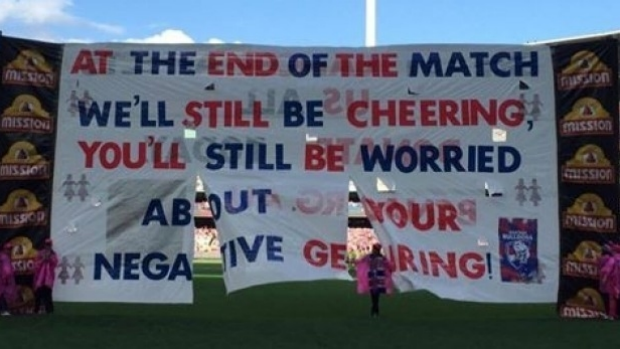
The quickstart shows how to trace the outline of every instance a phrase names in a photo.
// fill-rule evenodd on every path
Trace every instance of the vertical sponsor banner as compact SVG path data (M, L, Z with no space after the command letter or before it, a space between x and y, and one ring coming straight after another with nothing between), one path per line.
M34 270L34 260L37 250L41 248L46 238L50 236L50 217L52 194L53 169L55 149L56 113L58 101L58 84L62 49L61 45L7 37L1 37L0 42L0 66L2 70L2 78L0 88L0 187L0 243L11 243L13 265L16 273L19 295L15 303L10 305L13 314L25 314L32 313L34 305L33 274Z
M135 76L133 55L149 53L133 46L111 45L65 45L60 95L57 161L63 165L55 168L52 233L61 260L58 273L57 300L92 302L191 303L193 299L192 268L194 237L193 215L196 179L188 154L189 144L183 136L184 127L178 123L176 101L178 95L202 82L180 79L172 85L165 76L151 75Z
M560 249L561 265L557 306L560 317L606 318L608 313L608 296L599 290L598 271L598 261L603 251L603 246L609 242L618 243L618 210L619 200L618 185L619 145L618 118L618 48L616 39L593 42L561 45L554 48L554 67L555 73L558 149L559 188Z
M218 228L225 283L228 293L253 286L289 281L305 281L325 279L336 279L351 280L347 265L346 256L348 177L344 175L307 174L295 176L277 174L266 177L249 173L240 173L234 176L216 172L208 176L208 200Z

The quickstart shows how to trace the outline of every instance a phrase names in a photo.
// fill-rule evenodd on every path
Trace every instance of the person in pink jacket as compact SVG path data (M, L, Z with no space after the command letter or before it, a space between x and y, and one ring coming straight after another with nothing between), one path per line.
M17 292L14 270L11 258L12 244L8 242L3 245L3 247L0 251L0 315L5 316L10 315L9 308L9 304L16 298Z
M58 258L56 253L52 247L52 239L46 239L43 249L38 251L35 263L34 285L35 291L35 312L50 314L54 312L53 298L52 293L55 280L55 270L58 264ZM43 306L44 310L40 308Z
M379 300L381 294L391 294L393 290L392 274L394 270L394 265L381 252L381 244L374 244L370 253L357 261L356 265L357 283L357 289L358 293L363 294L369 293L371 297L371 317L379 317Z
M620 297L620 244L608 244L603 247L603 255L598 259L599 269L599 290L603 293L608 295L608 306L607 313L611 319L618 319L617 309L618 311L618 300Z

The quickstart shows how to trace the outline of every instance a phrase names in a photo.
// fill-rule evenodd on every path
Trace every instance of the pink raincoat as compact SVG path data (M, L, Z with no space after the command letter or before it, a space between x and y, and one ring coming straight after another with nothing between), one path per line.
M52 289L55 281L55 270L58 264L58 259L57 254L50 251L44 249L38 252L35 262L35 267L34 284L35 290L43 286L46 286Z
M371 259L369 254L356 262L357 288L357 292L360 294L366 294L370 292L370 281L368 277L368 272L370 271L371 263L370 264ZM392 294L393 292L394 286L392 278L392 274L395 269L393 263L388 260L387 258L383 257L384 264L383 267L385 271L384 285L387 294Z
M17 292L17 288L15 280L14 269L12 264L11 257L6 253L0 251L0 296L5 298L8 303L12 303L18 296Z
M599 261L599 272L600 288L601 292L609 294L612 297L617 299L620 298L620 254L614 254L610 255L602 256Z
M612 255L605 255L599 258L599 288L602 293L608 294L609 300L608 311L608 315L613 318L617 318L617 301L620 296L620 245L613 245L608 247Z

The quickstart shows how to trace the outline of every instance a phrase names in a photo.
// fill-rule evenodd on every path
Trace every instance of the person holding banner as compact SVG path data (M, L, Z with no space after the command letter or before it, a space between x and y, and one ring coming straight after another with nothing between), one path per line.
M35 289L35 305L34 312L42 314L51 314L54 310L52 295L52 291L55 280L55 270L58 264L58 258L56 253L52 247L52 240L48 238L45 242L43 249L38 252L35 262L34 287ZM43 306L44 310L40 308Z
M13 265L11 259L12 244L8 242L3 245L3 247L0 253L0 315L5 316L11 315L9 311L9 304L16 298L17 292Z
M381 252L381 245L377 243L372 246L371 252L356 262L357 286L357 290L359 294L365 294L369 293L371 298L371 317L379 317L379 300L381 294L391 294L393 290L392 274L394 270L394 265Z

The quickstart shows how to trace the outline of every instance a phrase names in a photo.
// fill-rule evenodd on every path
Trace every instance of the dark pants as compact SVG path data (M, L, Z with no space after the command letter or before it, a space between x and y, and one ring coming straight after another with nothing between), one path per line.
M9 308L8 309L8 304L4 295L0 295L0 312L8 312Z
M379 314L379 302L380 296L382 292L379 290L371 290L370 293L372 306L371 307L371 316L378 316Z
M35 307L34 311L36 313L40 311L42 305L44 306L45 312L49 314L53 313L54 309L53 301L52 296L52 289L46 286L42 286L35 291Z

